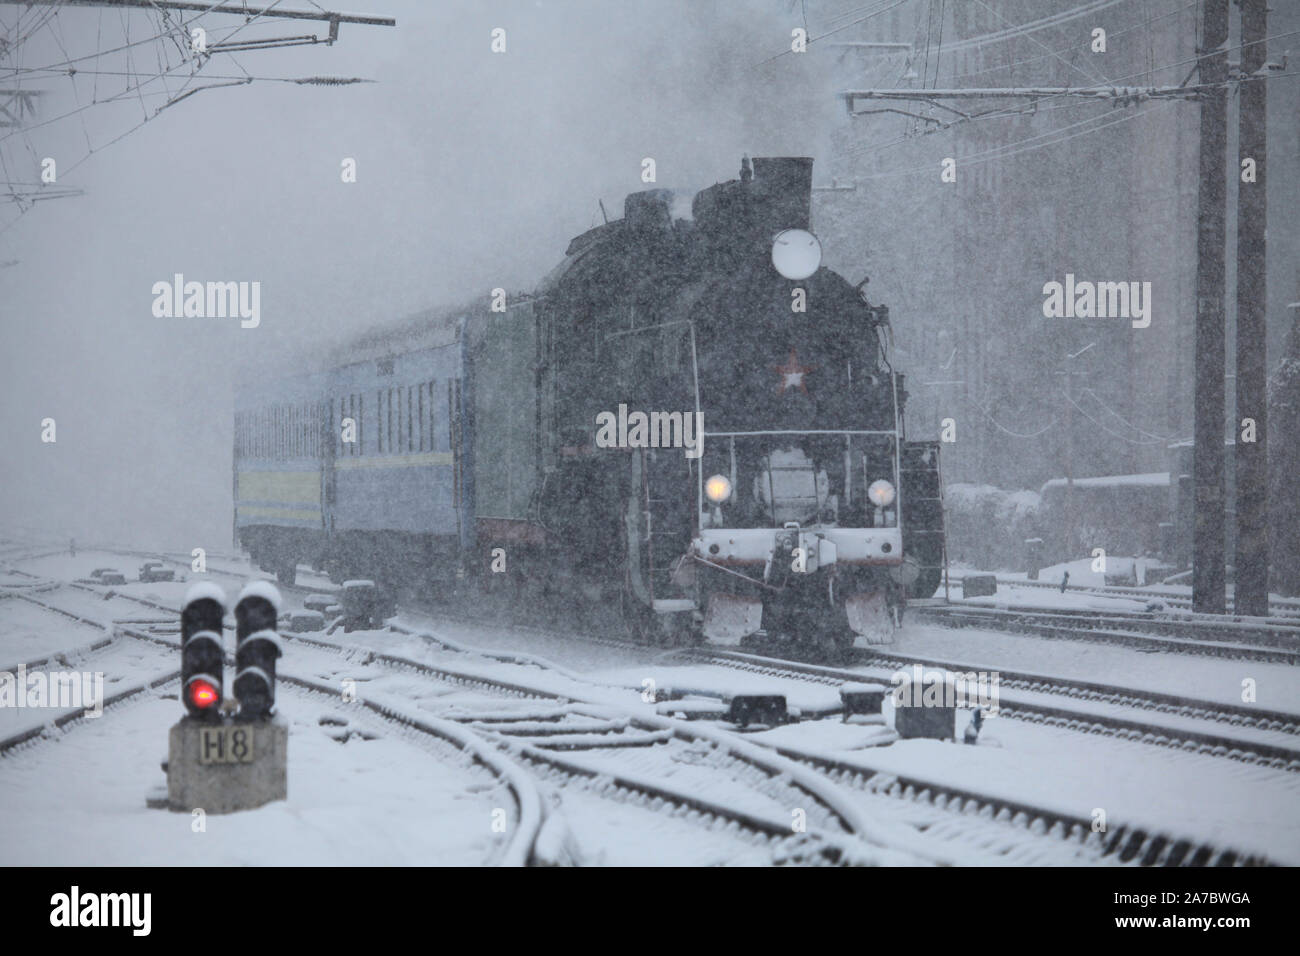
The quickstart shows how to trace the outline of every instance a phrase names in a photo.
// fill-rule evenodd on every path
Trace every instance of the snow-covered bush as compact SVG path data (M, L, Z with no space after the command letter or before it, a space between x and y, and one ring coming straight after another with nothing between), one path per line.
M986 570L1024 570L1026 555L1025 539L1038 536L1039 495L1031 490L1008 491L989 485L959 483L946 485L944 493L947 522L947 540L949 561Z

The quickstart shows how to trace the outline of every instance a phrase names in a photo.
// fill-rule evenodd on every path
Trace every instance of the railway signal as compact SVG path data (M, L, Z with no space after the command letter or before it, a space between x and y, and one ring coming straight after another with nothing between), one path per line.
M278 590L267 581L253 581L242 590L235 608L237 645L236 656L236 675L232 691L239 704L239 717L246 720L260 720L269 717L274 708L276 659L281 656L281 645L276 628L281 599Z
M222 623L225 612L225 595L218 586L210 582L201 582L191 587L186 594L181 619L182 679L182 700L189 716L211 720L218 718L222 695L223 666Z

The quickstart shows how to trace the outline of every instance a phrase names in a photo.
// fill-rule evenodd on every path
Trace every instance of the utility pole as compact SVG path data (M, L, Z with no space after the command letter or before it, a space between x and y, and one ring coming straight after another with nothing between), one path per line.
M1071 384L1073 372L1073 362L1096 345L1095 341L1071 354L1067 354L1063 388L1066 441L1065 469L1066 485L1065 508L1065 538L1066 560L1072 560L1075 553L1077 521L1076 517L1074 495L1074 421L1073 408L1074 404L1071 392Z
M1065 470L1066 484L1065 507L1066 532L1065 537L1065 562L1072 560L1075 554L1076 519L1074 505L1074 479L1073 475L1074 439L1074 426L1072 398L1070 394L1072 371L1067 365L1064 377L1066 447Z
M1228 0L1204 0L1200 65L1200 115L1197 268L1197 309L1195 329L1193 611L1204 613L1225 612L1225 473L1224 450L1225 396L1225 293L1226 107Z
M1235 612L1263 617L1268 614L1269 552L1267 450L1266 271L1266 85L1262 76L1266 63L1267 0L1240 0L1242 78L1239 103L1239 161L1237 173L1237 254L1236 403L1234 456L1236 489ZM1253 419L1255 442L1243 441L1243 419Z

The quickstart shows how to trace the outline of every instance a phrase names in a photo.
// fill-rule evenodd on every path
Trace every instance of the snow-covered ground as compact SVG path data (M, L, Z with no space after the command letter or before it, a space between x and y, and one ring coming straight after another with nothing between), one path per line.
M146 809L147 791L166 783L159 763L166 758L166 730L179 714L179 701L156 696L109 710L102 718L84 720L56 741L42 743L0 760L0 865L474 865L490 862L500 835L492 831L493 809L510 806L508 796L487 774L452 756L438 760L394 734L336 740L339 728L318 723L330 707L281 686L281 709L290 721L288 800L247 812L207 816L201 832L192 814Z
M1300 865L1300 777L1217 759L1008 719L987 719L976 746L928 740L902 740L885 747L842 749L871 740L866 728L827 727L825 722L792 725L759 734L775 743L832 752L862 766L1024 802L1087 819L1099 808L1105 811L1110 826L1141 826L1150 831L1189 835L1214 844L1237 847L1289 865Z
M288 800L245 813L207 816L205 830L196 833L189 815L145 808L145 795L162 785L167 728L181 713L174 682L0 757L0 863L297 863L476 864L493 861L505 837L492 829L493 809L513 805L500 779L449 745L435 745L373 715L280 683L280 708L291 724ZM737 743L823 754L887 775L900 774L1087 819L1102 808L1111 826L1134 825L1300 864L1300 775L1012 719L987 719L977 745L896 739L889 706L880 718L844 723L837 716L743 733L710 719L686 725L720 732ZM404 613L395 622L409 629L308 635L332 648L288 641L281 670L337 687L354 680L358 694L408 713L463 719L491 711L529 712L570 699L636 720L661 720L659 702L669 691L717 701L739 693L779 693L806 715L836 706L839 687L791 676L765 676L630 645L595 643L554 631L467 623L426 613ZM904 625L894 653L954 661L969 669L1027 671L1240 705L1243 678L1254 679L1260 707L1300 713L1300 668L1148 653L1127 648L945 627L911 620ZM576 861L613 864L769 863L773 847L663 811L610 797L597 786L547 779L538 783ZM65 586L32 596L100 624L83 624L14 597L0 601L0 668L86 646L107 636L113 620L174 620L176 614L131 602L128 595L175 609L188 583L133 583L93 593ZM776 783L709 746L676 741L651 747L575 750L570 759L606 774L628 774L770 818L789 819L793 798ZM824 782L868 816L892 848L955 862L1072 862L1045 838L1001 834L992 822L977 840L943 809L924 809ZM120 636L110 646L72 658L70 666L105 673L106 693L177 668L178 652ZM140 562L104 552L16 561L28 573L66 583L98 567L117 567L133 579ZM59 714L0 707L0 738ZM490 686L395 667L370 658L370 650L405 658ZM224 558L208 574L233 597L247 568ZM532 701L492 687L496 680L534 689ZM291 592L285 603L299 607L301 593Z

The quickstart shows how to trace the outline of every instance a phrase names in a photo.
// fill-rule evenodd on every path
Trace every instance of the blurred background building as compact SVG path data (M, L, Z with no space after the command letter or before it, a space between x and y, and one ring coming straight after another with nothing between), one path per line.
M1188 99L1148 99L1126 104L1068 96L1038 99L949 99L931 103L856 100L858 112L837 127L831 161L820 163L814 223L828 251L828 264L855 280L869 275L868 297L891 306L899 367L908 373L909 429L914 438L937 435L943 419L954 419L957 441L944 447L947 481L1034 489L1071 471L1075 477L1169 472L1173 444L1191 437L1198 171L1198 104ZM870 4L809 0L791 12L807 16L811 47L837 88L1150 87L1193 83L1201 7L1195 0L885 0ZM1300 236L1295 215L1300 156L1300 83L1288 77L1270 80L1268 106L1269 168L1268 301L1270 370L1280 360L1292 302L1300 296ZM1151 282L1151 326L1137 330L1123 318L1044 318L1042 286L1071 273L1079 280ZM1300 34L1300 4L1275 4L1270 16L1268 58L1279 65ZM1235 188L1228 184L1228 372L1233 361ZM1229 96L1228 169L1236 169L1236 97ZM956 183L941 182L941 161L956 159ZM1239 60L1235 6L1229 61ZM1105 30L1105 52L1093 52L1095 29Z

